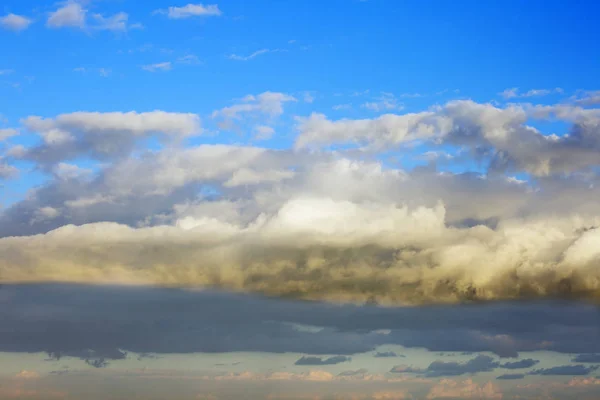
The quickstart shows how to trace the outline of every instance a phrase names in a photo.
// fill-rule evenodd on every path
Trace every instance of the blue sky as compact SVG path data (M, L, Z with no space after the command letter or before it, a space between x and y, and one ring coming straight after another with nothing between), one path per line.
M4 0L0 6L0 320L10 321L0 335L0 398L78 398L87 384L99 399L110 385L115 398L129 398L133 386L150 399L168 395L142 391L149 376L178 392L181 398L231 399L246 389L258 398L301 398L336 395L360 399L451 398L534 398L545 391L556 398L597 398L600 381L600 328L596 305L600 298L600 176L599 3L591 1L456 1L326 0L187 3L170 0ZM395 352L393 357L374 357L375 352Z
M331 110L332 106L356 103L351 94L369 91L370 96L377 97L382 92L395 94L407 112L415 112L454 98L469 98L478 101L504 101L497 93L516 86L522 90L559 87L567 94L591 87L600 62L594 55L599 46L594 37L595 21L592 17L597 6L594 2L582 2L575 6L559 1L505 2L501 4L465 0L458 6L452 2L440 1L429 7L415 1L396 3L380 0L362 1L340 0L326 3L307 1L293 5L274 2L260 2L250 8L242 2L230 1L218 4L221 16L204 16L174 20L153 12L170 7L163 2L99 1L85 3L83 7L87 11L85 27L47 28L45 18L60 5L30 1L9 1L3 3L3 12L27 16L32 22L29 28L19 32L4 31L0 38L3 54L0 69L13 72L0 75L2 96L0 104L6 127L16 126L25 115L51 116L72 111L151 111L157 109L208 115L216 108L226 106L234 99L268 90L287 93L309 93L316 99L310 104L292 104L293 112L300 115L318 110L334 117L369 117L374 113L356 106L351 110ZM101 31L93 28L93 14L111 16L121 12L128 13L127 28ZM19 196L28 188L45 180L38 173L8 187ZM291 139L289 133L267 142L270 147L288 147ZM169 62L171 71L148 72L141 67ZM267 50L246 61L229 59L232 54L246 57ZM30 138L23 136L13 141L26 143ZM404 166L412 167L415 162L407 159ZM559 96L553 95L542 102L556 100ZM200 142L210 143L213 138L201 138ZM187 62L176 61L191 55Z

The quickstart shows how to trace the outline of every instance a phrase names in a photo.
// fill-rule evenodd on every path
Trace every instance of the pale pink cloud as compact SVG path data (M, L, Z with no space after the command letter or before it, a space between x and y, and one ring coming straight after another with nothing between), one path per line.
M503 396L498 387L491 382L489 382L484 385L478 385L470 379L461 382L449 379L442 379L439 383L432 387L428 394L427 399L453 398L470 399L502 399Z

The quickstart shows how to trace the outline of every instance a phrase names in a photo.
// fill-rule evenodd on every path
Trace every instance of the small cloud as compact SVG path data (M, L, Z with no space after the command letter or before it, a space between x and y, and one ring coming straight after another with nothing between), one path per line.
M84 73L86 72L86 68L84 67L78 67L73 69L74 72Z
M335 356L324 359L320 357L303 356L295 362L295 365L333 365L345 362L351 361L351 358L346 356Z
M369 102L365 102L362 107L372 111L379 112L383 111L396 110L401 110L404 108L403 104L399 103L393 94L385 93L375 101Z
M581 363L599 363L600 365L600 354L579 354L574 359L573 357L572 362ZM1 134L0 136L0 141L1 139Z
M571 365L564 365L543 369L539 369L529 372L529 375L546 375L544 376L553 375L586 375L594 371L599 370L600 366Z
M109 364L104 358L101 358L97 359L87 359L86 358L85 363L95 368L106 368Z
M164 71L168 71L172 69L172 63L170 62L161 62L163 63L159 63L147 65L142 66L142 69L146 71L153 72Z
M182 19L196 17L221 16L223 13L219 8L217 4L208 5L198 4L188 4L182 7L169 7L168 9L156 10L153 14L166 14L169 19Z
M293 39L292 40L288 40L288 44L293 44L297 42L297 40Z
M241 56L236 54L232 54L228 56L229 59L239 61L247 61L252 59L263 54L265 54L273 51L274 50L264 49L260 49L246 56Z
M101 77L108 77L111 73L112 71L109 69L104 68L100 68L98 72Z
M389 351L387 352L376 352L374 356L374 357L379 358L383 358L398 357L398 356L395 352Z
M272 127L264 125L259 125L261 126L257 126L254 128L255 134L255 139L260 140L266 140L271 138L275 132L275 131Z
M525 375L523 374L506 374L496 377L496 379L501 380L517 380L524 379Z
M123 32L127 31L128 27L127 23L128 21L128 14L124 12L121 12L109 17L105 17L100 14L94 14L93 17L98 25L94 25L94 28L100 30L107 30L115 32Z
M35 372L36 371L23 370L21 371L15 375L15 378L20 379L36 379L40 377L39 373Z
M529 359L525 359L514 362L507 362L503 364L499 366L506 369L521 369L533 367L535 365L539 363L539 360Z
M3 128L5 129L0 129L0 142L2 142L10 138L19 134L19 132L17 129L11 128Z
M85 20L87 11L78 1L69 1L55 11L50 13L46 25L51 28L72 27L85 28Z
M333 106L332 109L336 111L344 110L348 110L352 108L352 105L350 104L338 104Z
M315 99L315 98L312 93L308 92L305 92L304 95L304 102L309 103L313 103Z
M506 89L502 92L498 94L506 99L516 98L535 97L544 96L556 93L561 94L564 92L562 88L546 89L533 89L528 91L524 93L519 93L519 89L515 87L516 88L510 88Z
M367 373L369 371L366 369L362 368L357 370L352 370L344 371L338 374L339 377L347 377L363 375Z
M0 76L3 75L8 75L13 73L15 71L11 69L0 69Z
M32 20L26 17L11 13L3 17L0 17L0 26L5 29L13 31L18 32L25 30L29 27L32 22Z
M198 65L202 64L202 63L197 56L193 55L189 54L191 55L186 55L178 58L177 61L178 63L183 64L194 65Z

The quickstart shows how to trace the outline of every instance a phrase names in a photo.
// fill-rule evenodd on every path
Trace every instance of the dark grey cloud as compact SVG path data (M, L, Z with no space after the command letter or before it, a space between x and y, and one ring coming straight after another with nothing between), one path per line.
M411 373L420 374L425 373L426 370L420 368L416 368L411 366L402 365L398 365L393 367L390 371L392 373Z
M549 368L539 369L534 370L529 373L531 375L587 375L591 372L598 370L600 366L571 365L565 365L561 366L557 366Z
M0 286L0 320L7 329L0 329L0 351L37 353L46 351L52 360L70 357L88 359L123 360L129 353L142 354L254 351L278 353L291 352L321 356L336 354L343 356L376 351L379 346L392 345L423 348L437 352L494 352L499 355L538 350L591 354L600 353L600 312L596 306L581 303L559 302L506 303L394 308L371 306L338 305L304 301L293 301L211 291L191 291L180 289L63 285L15 285L5 284ZM467 364L439 362L431 366L430 374L456 373L489 369L496 362L486 358L475 358ZM318 332L298 329L295 324L322 327ZM389 334L382 334L380 330L390 330Z
M85 363L95 368L106 368L109 364L110 363L103 358L99 358L97 359L87 359L86 358Z
M333 365L345 362L351 361L351 358L346 356L333 356L328 358L324 358L311 356L303 356L295 362L295 365Z
M500 365L501 368L510 369L520 369L529 368L539 363L539 360L529 359L524 359L514 362L507 362L503 364Z
M388 351L386 352L376 352L373 357L380 358L401 357L406 357L403 355L398 355L394 352L392 351Z
M525 375L523 374L504 374L497 377L496 378L496 379L501 380L515 380L524 379Z
M453 376L458 376L466 374L475 374L481 372L487 372L492 371L499 366L499 363L489 356L483 355L479 355L474 358L465 362L453 362L435 361L430 364L424 371L425 376L430 377Z
M572 362L579 363L599 363L600 365L600 354L579 354L574 359L573 357Z

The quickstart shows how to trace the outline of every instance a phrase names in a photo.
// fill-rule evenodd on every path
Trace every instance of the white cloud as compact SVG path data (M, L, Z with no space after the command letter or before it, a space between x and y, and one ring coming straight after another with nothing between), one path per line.
M352 105L350 104L337 104L339 105L334 105L332 108L333 110L338 111L344 110L348 110L352 108Z
M258 140L266 140L271 138L275 132L275 131L272 127L264 125L259 125L254 128L255 134L256 132L255 138Z
M76 1L69 1L48 16L47 26L52 28L73 27L84 28L86 24L86 16L87 10L82 5L82 4Z
M184 64L195 65L199 65L203 63L200 60L196 55L189 54L178 58L177 61L179 63Z
M15 71L11 69L0 69L0 76L3 75L8 75L13 73Z
M9 128L2 128L4 129L0 129L0 142L4 141L10 138L19 134L19 132L17 129Z
M283 104L287 102L296 102L297 99L287 94L279 92L264 92L257 95L248 95L243 98L240 103L214 111L212 114L212 118L221 117L236 119L245 114L254 113L265 114L271 116L280 116L283 112Z
M260 49L246 56L236 55L238 54L232 54L228 56L229 59L239 61L247 61L252 59L258 56L271 52L278 51L276 50L264 49Z
M170 7L166 10L158 10L154 12L157 14L165 14L171 19L182 19L194 17L201 17L218 16L222 15L222 11L219 8L217 4L206 5L200 4L188 4L181 7Z
M561 94L564 92L562 88L546 89L532 89L524 93L519 93L519 88L509 88L498 94L506 99L544 96L556 93Z
M460 382L449 379L444 379L431 388L427 396L427 399L441 399L445 398L458 399L487 399L500 400L503 398L503 394L497 386L490 382L483 385L479 385L470 379Z
M142 66L142 69L146 71L153 72L164 71L168 71L172 69L172 63L170 62L160 62L162 63L151 64Z
M105 17L100 14L94 14L93 17L96 22L95 29L102 30L107 30L115 32L123 32L127 31L128 27L128 14L124 12L121 12L109 17Z
M11 13L0 18L0 26L5 29L10 30L17 32L25 30L30 26L33 21L29 18Z
M401 110L405 107L400 103L399 103L393 94L385 93L374 101L366 102L362 104L362 107L372 111L378 112L385 111L397 110Z

